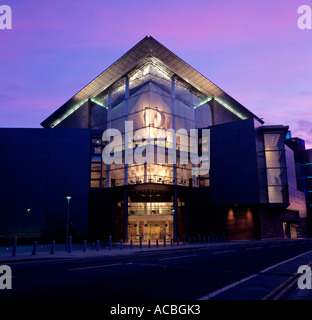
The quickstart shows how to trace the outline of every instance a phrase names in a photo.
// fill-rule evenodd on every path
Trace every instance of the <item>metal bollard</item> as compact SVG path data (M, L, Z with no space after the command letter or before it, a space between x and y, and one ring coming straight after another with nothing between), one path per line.
M134 248L133 247L133 240L131 238L130 243L130 249Z
M201 244L201 235L199 233L199 239L198 237L199 241L198 239L199 244Z
M68 253L71 253L72 249L72 236L69 236L69 240Z
M52 241L51 247L50 254L55 254L55 241Z
M149 238L148 244L148 248L151 248L151 240Z
M185 235L183 235L183 245L185 245Z
M142 249L142 236L140 234L140 249Z
M196 244L196 237L194 237L194 244Z
M112 236L109 236L109 250L112 250Z
M101 241L97 240L96 245L96 251L100 251L100 242Z
M123 242L121 238L120 243L120 250L124 249L123 248Z
M33 248L32 255L36 255L37 253L37 241L35 241L34 244Z
M158 248L158 239L156 239L156 248Z
M12 256L15 257L16 256L17 242L17 237L15 236L13 241Z
M87 244L85 239L83 243L83 252L86 252L87 248Z
M179 238L177 238L177 246L179 246Z
M171 246L173 246L173 239L171 239Z
M164 247L166 247L166 236L164 234Z
M211 242L214 242L214 234L212 234L211 237Z

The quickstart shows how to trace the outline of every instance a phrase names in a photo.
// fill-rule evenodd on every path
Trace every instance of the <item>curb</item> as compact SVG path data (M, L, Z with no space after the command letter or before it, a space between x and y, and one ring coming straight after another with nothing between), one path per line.
M293 241L312 240L308 238L304 239L275 239L261 240L241 241L237 241L213 242L202 244L193 244L189 245L187 242L184 246L183 244L171 246L170 244L166 247L153 247L149 248L147 247L130 249L130 248L120 250L119 248L109 250L106 248L99 251L89 251L85 252L79 251L74 251L70 253L62 252L56 252L52 254L42 252L38 252L37 255L32 255L31 252L29 254L23 253L19 255L18 253L15 257L9 255L2 257L0 255L0 263L8 263L27 262L55 260L66 259L80 259L123 256L127 255L152 253L157 252L189 250L195 250L227 246L236 246L253 244L258 243L268 242L277 243L275 242Z

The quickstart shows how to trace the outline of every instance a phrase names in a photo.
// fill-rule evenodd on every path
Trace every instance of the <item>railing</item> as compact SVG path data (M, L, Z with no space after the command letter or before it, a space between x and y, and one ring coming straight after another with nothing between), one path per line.
M177 179L165 177L163 176L153 175L153 177L149 176L143 176L129 177L128 180L128 185L134 185L148 183L152 183L170 185L189 186L190 184L189 179L185 178L179 178ZM111 187L123 186L125 185L124 180L125 179L112 179L111 183Z

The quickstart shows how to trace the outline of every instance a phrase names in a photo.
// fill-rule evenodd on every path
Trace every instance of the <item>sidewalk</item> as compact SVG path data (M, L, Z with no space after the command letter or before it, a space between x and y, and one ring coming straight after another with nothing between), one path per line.
M260 242L266 240L255 240L253 241L235 241L213 242L197 244L181 243L178 246L175 242L173 246L167 242L165 248L163 243L160 243L158 247L154 244L149 248L147 243L144 243L141 249L139 244L133 244L132 250L129 244L123 244L121 249L119 243L113 243L112 249L110 251L107 243L101 243L100 250L96 251L96 243L88 244L86 252L83 252L83 244L73 244L71 253L65 252L65 244L55 244L55 254L50 254L51 245L47 244L38 244L36 255L32 255L33 245L21 246L17 246L16 255L12 256L13 247L11 246L0 247L0 262L15 262L31 260L32 261L36 260L59 259L69 259L107 256L130 255L135 253L171 250L190 250L205 247L207 247L237 245Z

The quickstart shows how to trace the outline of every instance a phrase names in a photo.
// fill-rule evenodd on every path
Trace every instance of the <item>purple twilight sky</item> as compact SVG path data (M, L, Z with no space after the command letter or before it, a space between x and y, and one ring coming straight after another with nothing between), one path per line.
M304 4L312 6L312 0L159 0L155 1L143 0L13 0L1 0L0 5L5 4L11 6L13 14L13 30L0 30L0 64L1 68L0 87L0 127L40 127L41 122L120 57L146 35L151 35L169 49L265 121L266 124L280 124L289 125L294 136L299 136L305 139L308 147L312 148L312 30L300 30L297 25L298 17L297 8Z

